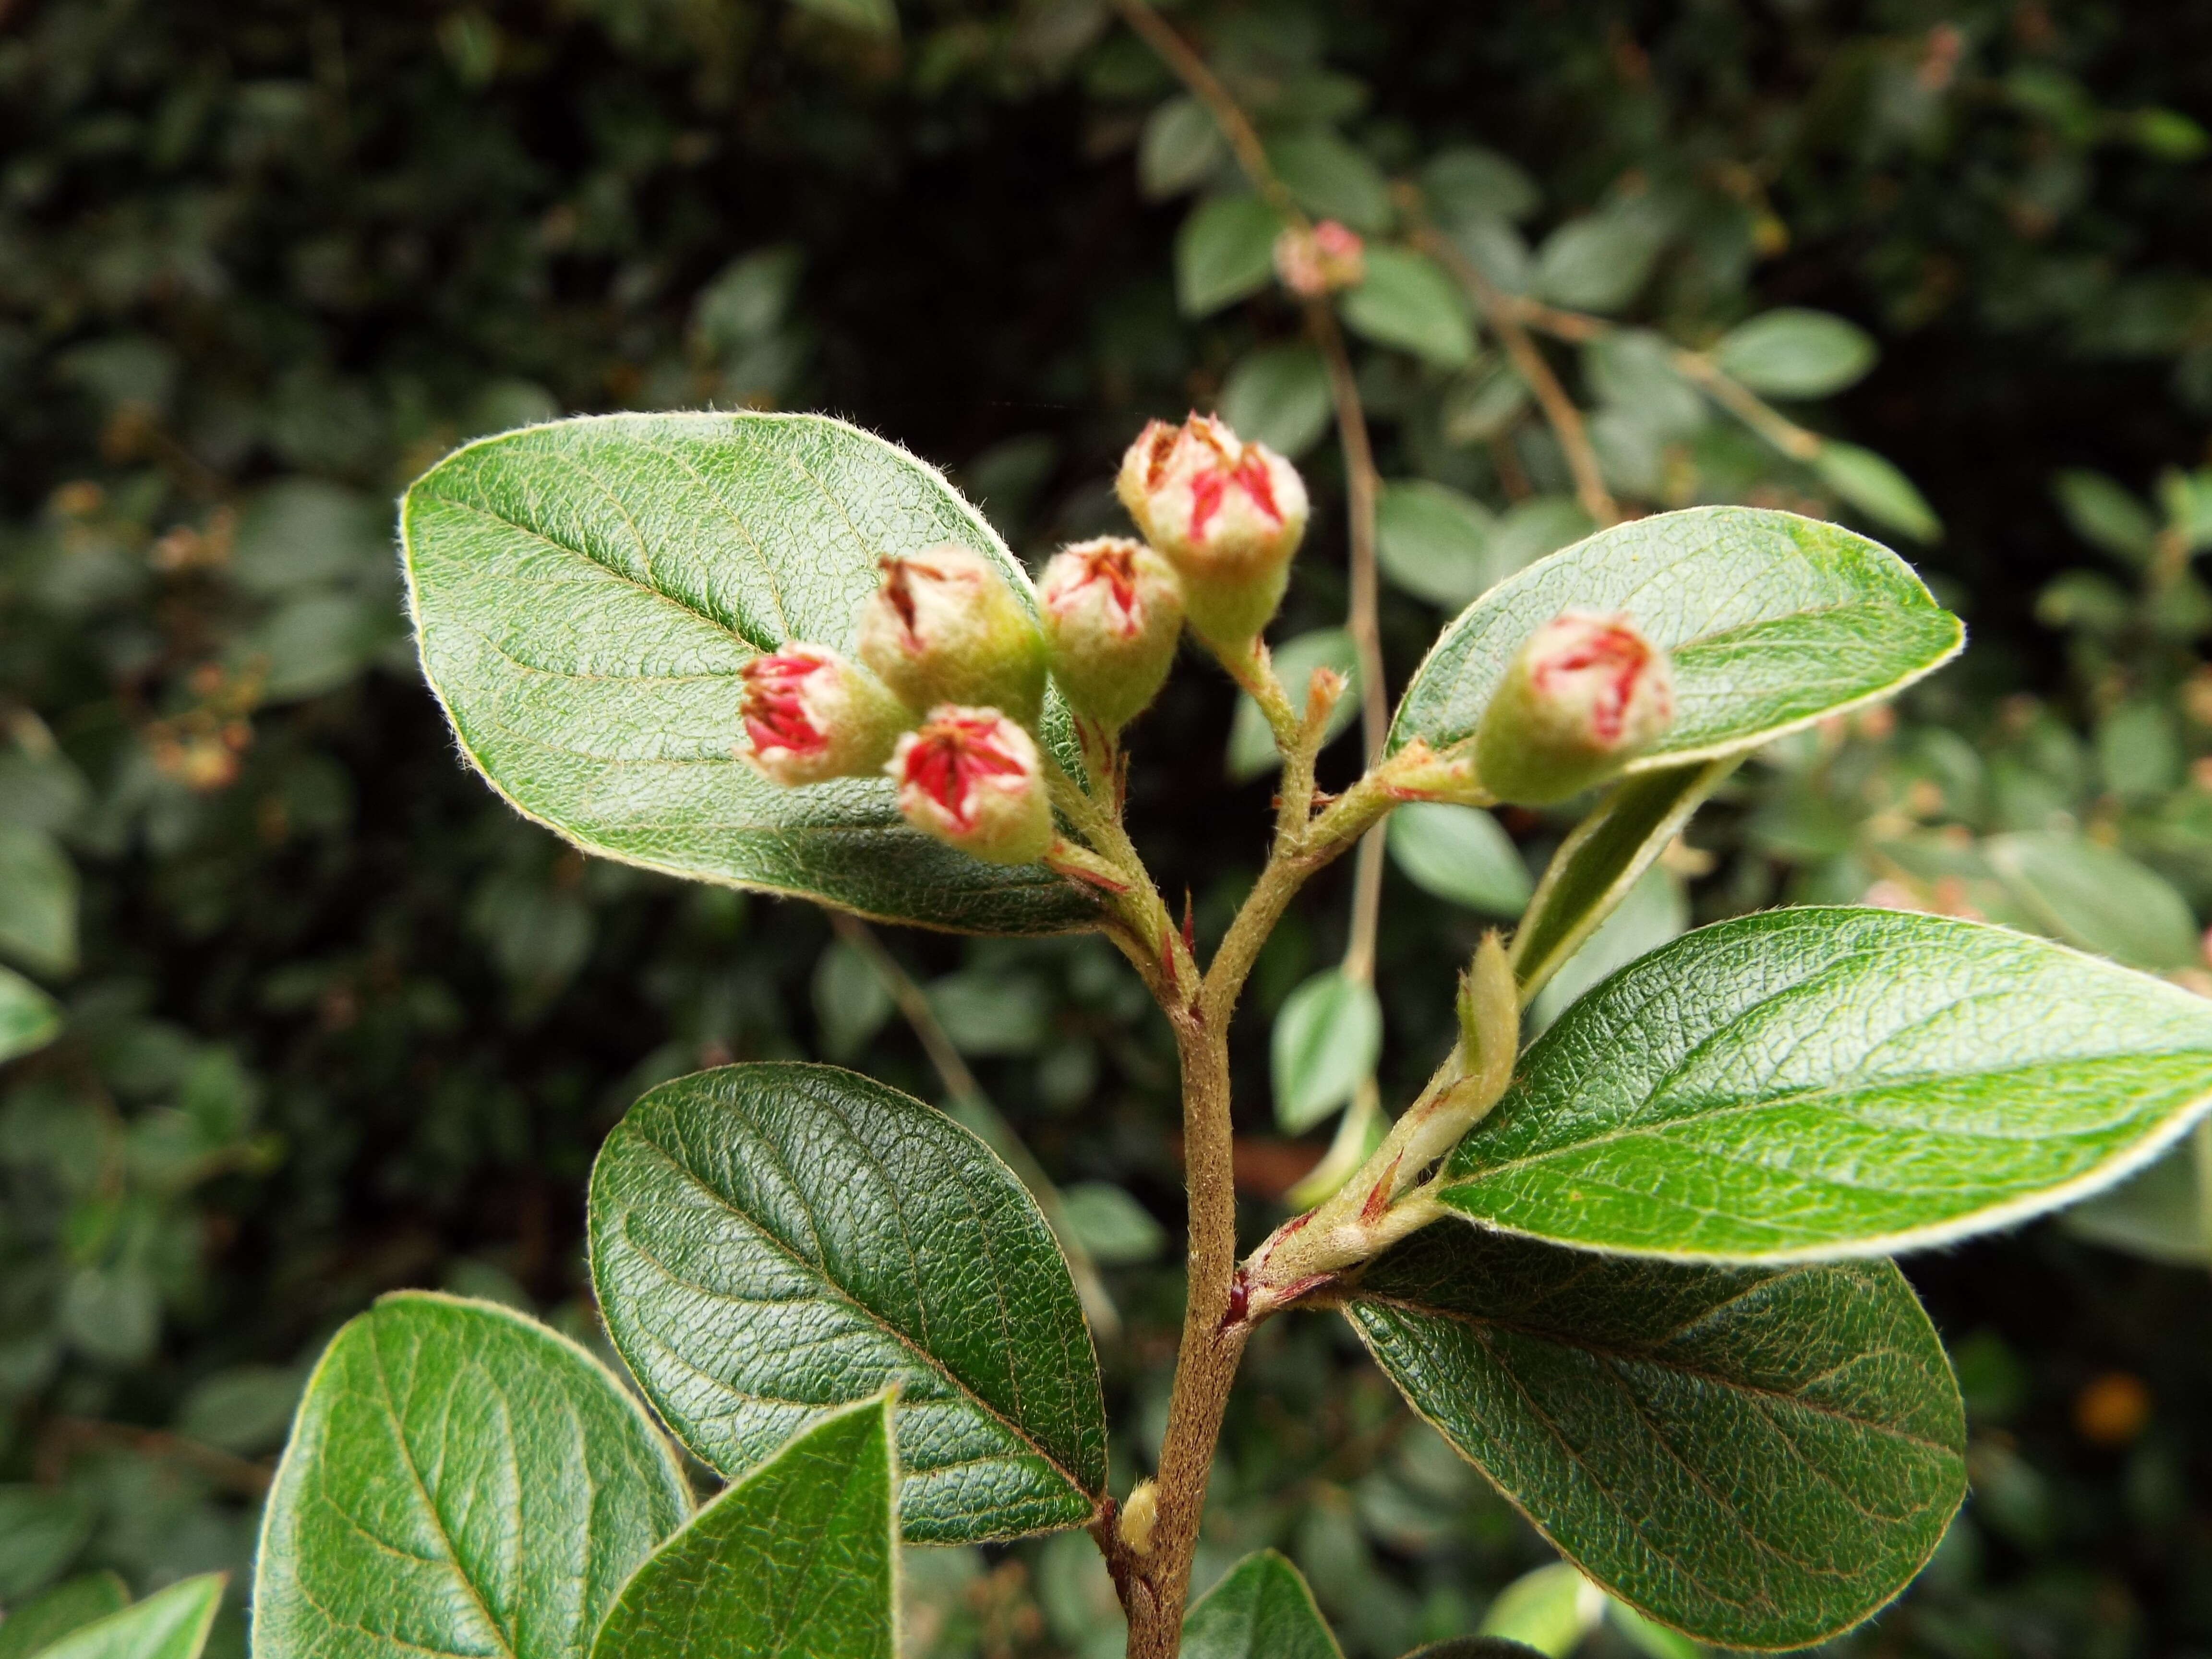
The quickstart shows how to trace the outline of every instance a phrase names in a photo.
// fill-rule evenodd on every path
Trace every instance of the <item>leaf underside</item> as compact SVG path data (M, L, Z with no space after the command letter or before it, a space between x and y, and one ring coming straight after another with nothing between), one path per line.
M860 605L879 580L878 559L955 541L996 561L1026 600L1028 580L984 520L935 471L890 443L824 416L739 413L612 416L564 421L503 434L460 449L412 485L401 508L406 564L423 666L469 757L516 807L592 852L682 877L799 895L886 920L978 932L1038 934L1089 926L1095 902L1041 866L1005 869L961 854L903 825L888 779L852 779L788 790L764 781L737 753L743 664L795 638L849 651Z
M1410 1401L1588 1575L1645 1613L1711 1643L1754 1648L1801 1646L1859 1622L1902 1590L1936 1546L1965 1492L1963 1413L1940 1342L1900 1273L1883 1261L1764 1268L1724 1268L1595 1255L1446 1221L1425 1230L1366 1270L1343 1307L1362 1340Z
M339 1331L313 1376L270 1496L257 1564L252 1642L258 1659L418 1659L422 1654L510 1659L580 1659L625 1578L688 1514L690 1493L672 1452L617 1380L576 1345L507 1309L422 1291L389 1295Z
M710 1503L630 1577L590 1650L592 1659L893 1659L896 1645L896 1551L890 1401L887 1397L848 1409L822 1421Z
M812 1421L896 1382L901 1516L909 1541L947 1542L1018 1535L1086 1522L1105 1487L1105 1430L1097 1366L1068 1271L1034 1201L981 1141L933 1109L866 1079L825 1065L760 1062L680 1078L643 1097L607 1139L592 1172L589 1212L594 1283L612 1340L664 1418L698 1456L727 1476L755 1466Z
M1393 750L1418 737L1440 750L1471 737L1495 688L1525 637L1565 610L1625 613L1674 657L1675 720L1634 769L1737 753L1828 714L1893 693L1957 652L1963 637L1959 620L1941 608L1905 562L1879 544L1835 526L1776 510L1713 506L1657 514L1607 529L1548 556L1488 591L1445 629L1408 687L1390 732Z
M1891 1253L2009 1224L2107 1185L2154 1157L2212 1102L2212 1005L2173 986L2045 940L1954 918L1857 908L1803 908L1747 916L1700 929L1643 957L1587 994L1522 1057L1513 1087L1449 1158L1438 1195L1451 1206L1490 1224L1564 1243L1678 1258L1771 1261Z

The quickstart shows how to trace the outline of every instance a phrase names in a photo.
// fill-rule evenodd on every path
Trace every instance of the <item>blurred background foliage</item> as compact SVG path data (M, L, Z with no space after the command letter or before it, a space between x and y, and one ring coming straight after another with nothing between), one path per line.
M1173 1050L1138 986L1101 944L840 933L814 910L593 865L515 817L463 770L410 663L389 527L398 489L459 440L562 412L740 403L843 412L951 470L1027 557L1114 525L1110 468L1141 418L1211 405L1299 454L1322 503L1279 633L1321 661L1342 654L1341 470L1296 308L1267 287L1271 234L1208 119L1097 0L18 0L0 5L0 1606L248 1563L258 1496L311 1358L336 1325L385 1288L431 1284L528 1305L588 1340L580 1191L599 1138L646 1085L734 1057L836 1058L1020 1136L1089 1260L1125 1486L1157 1443L1179 1292ZM2212 13L2085 0L1509 0L1490 6L1192 0L1169 13L1231 81L1300 202L1389 244L1425 221L1493 291L1607 322L1539 348L1584 414L1606 490L1632 510L1732 499L1841 515L1903 546L1973 630L1968 656L1904 704L1788 741L1746 768L1574 970L1584 980L1687 924L1790 898L1921 905L2029 927L2210 989L2199 933L2212 911L2212 605L2193 562L2212 538ZM1839 1652L1951 1658L2212 1655L2212 1256L2190 1151L2062 1222L1907 1262L1954 1352L1973 1419L1975 1498L1920 1586ZM1560 1599L1543 1543L1405 1410L1328 1320L1285 1318L1256 1340L1226 1438L1200 1577L1266 1542L1304 1565L1356 1659L1548 1603L1554 1652L1679 1654L1664 1636ZM1384 474L1385 655L1400 685L1442 619L1486 585L1586 529L1589 499L1491 325L1436 266L1394 247L1345 307ZM1396 830L1381 946L1383 1100L1402 1103L1448 1041L1452 975L1489 919L1512 913L1566 820L1524 813L1410 817ZM1257 866L1269 786L1220 677L1193 664L1137 732L1137 838L1216 929ZM911 1556L915 1655L1118 1655L1116 1615L1085 1538ZM1241 1034L1240 1175L1255 1237L1329 1142L1306 1091L1288 1133L1271 1107L1269 1021L1342 945L1346 872L1334 872L1269 946ZM235 1593L217 1647L243 1645Z

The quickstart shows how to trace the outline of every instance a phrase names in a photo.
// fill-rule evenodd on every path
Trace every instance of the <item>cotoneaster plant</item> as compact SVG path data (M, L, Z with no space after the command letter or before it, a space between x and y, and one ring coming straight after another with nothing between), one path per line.
M1607 528L1498 583L1443 630L1352 786L1318 794L1313 767L1345 677L1281 684L1263 638L1305 525L1306 489L1283 459L1206 416L1139 434L1120 480L1138 538L1070 547L1037 585L942 476L890 442L816 415L607 416L529 428L462 448L414 484L402 511L407 573L424 668L468 758L519 811L597 855L904 924L999 934L1102 932L1149 988L1179 1045L1189 1212L1187 1314L1156 1477L1110 1493L1099 1375L1073 1281L1036 1203L992 1150L937 1109L848 1071L801 1063L728 1065L653 1089L607 1139L590 1182L591 1268L607 1331L659 1423L580 1348L513 1311L428 1293L391 1296L342 1330L315 1372L270 1499L253 1604L260 1659L384 1659L400 1650L544 1659L777 1655L890 1659L900 1547L1087 1528L1111 1569L1136 1656L1329 1655L1336 1647L1293 1568L1262 1553L1186 1606L1215 1436L1249 1336L1271 1317L1344 1317L1410 1403L1557 1544L1568 1599L1608 1593L1656 1653L1686 1637L1741 1650L1808 1645L1864 1620L1903 1589L1933 1552L1966 1491L1962 1409L1942 1346L1891 1254L2009 1224L2104 1186L2159 1154L2212 1102L2212 1005L2163 981L2021 933L1944 916L1854 907L1778 909L1691 932L1598 983L1524 1048L1523 1012L1745 754L1781 735L1893 695L1955 653L1962 630L1897 556L1856 532L1778 510L1694 507ZM1409 803L1461 807L1587 800L1516 927L1486 938L1459 987L1460 1036L1427 1086L1316 1203L1240 1254L1231 1184L1229 1032L1254 957L1304 882ZM1123 828L1127 724L1157 691L1185 634L1257 702L1283 767L1270 856L1218 948L1201 962ZM700 1508L665 1431L727 1485Z

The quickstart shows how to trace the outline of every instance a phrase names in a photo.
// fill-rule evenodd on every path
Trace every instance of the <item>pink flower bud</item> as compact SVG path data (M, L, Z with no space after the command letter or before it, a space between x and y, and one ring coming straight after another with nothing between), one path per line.
M826 647L795 641L748 662L738 671L744 687L741 711L748 760L767 777L787 787L874 773L882 767L901 731L914 722L905 706L865 669Z
M857 650L862 660L911 708L919 711L947 702L1000 708L1025 725L1034 725L1041 708L1046 672L1043 641L1036 623L999 567L969 549L947 544L921 553L879 561L884 580L860 614Z
M1566 799L1604 780L1653 743L1671 724L1674 711L1671 663L1663 649L1649 641L1626 615L1603 616L1570 611L1535 630L1521 647L1482 716L1476 732L1476 772L1483 787L1502 801L1540 805Z
M1285 288L1301 298L1317 299L1336 291L1359 286L1366 278L1363 239L1337 221L1326 220L1307 230L1293 228L1284 230L1275 241L1273 255L1276 270Z
M994 708L945 705L933 709L921 727L900 738L887 770L897 785L899 808L908 823L942 841L989 863L1016 865L1041 861L1054 841L1054 825L1038 750L1026 730Z
M1179 428L1158 421L1149 423L1126 454L1117 483L1119 496L1149 541L1182 577L1187 616L1195 631L1221 649L1241 650L1262 629L1281 600L1289 567L1310 515L1306 492L1295 467L1262 444L1243 442L1218 418L1193 415Z
M1066 547L1048 564L1038 586L1051 671L1073 708L1116 731L1152 702L1170 668L1184 610L1181 589L1171 567L1144 544L1127 538L1103 538Z

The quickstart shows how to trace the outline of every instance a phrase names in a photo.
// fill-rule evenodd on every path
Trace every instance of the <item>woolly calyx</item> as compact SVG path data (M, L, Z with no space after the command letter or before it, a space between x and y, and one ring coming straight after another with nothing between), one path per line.
M1327 219L1308 229L1288 228L1279 234L1273 248L1275 269L1285 287L1300 298L1314 299L1361 285L1366 276L1363 238L1338 222Z
M754 658L738 671L743 684L741 753L764 775L781 785L794 786L875 773L882 768L901 732L915 724L908 708L865 668L824 647L791 641L777 652Z
M1288 567L1305 530L1310 507L1304 483L1289 461L1262 444L1244 442L1220 419L1193 414L1179 428L1158 420L1148 424L1125 455L1116 491L1148 542L1174 568L1182 582L1186 615L1194 630L1218 651L1242 653L1273 617L1287 584Z
M1034 726L1041 710L1046 672L1043 642L1036 621L998 567L971 550L949 544L912 555L880 560L884 580L862 607L858 629L858 655L896 694L917 712L946 703L999 708L1025 726Z
M1139 542L1121 538L1103 538L1068 546L1050 560L1039 581L1039 594L1051 673L1073 708L1111 731L1117 731L1152 702L1170 669L1183 615L1182 592L1174 571L1159 556Z
M1499 800L1531 806L1556 803L1604 781L1650 745L1673 722L1672 665L1664 650L1647 639L1627 617L1570 611L1540 628L1524 641L1481 717L1476 733L1475 769L1484 787Z
M1041 861L1053 843L1054 830L1048 791L1036 742L1023 727L994 708L943 705L933 710L920 728L900 738L886 770L896 784L899 809L909 824L988 863L1019 865Z

